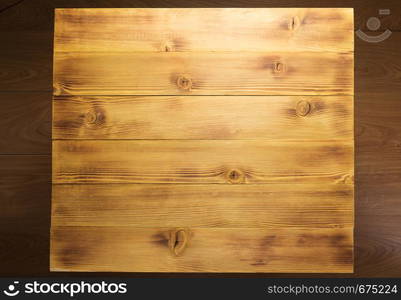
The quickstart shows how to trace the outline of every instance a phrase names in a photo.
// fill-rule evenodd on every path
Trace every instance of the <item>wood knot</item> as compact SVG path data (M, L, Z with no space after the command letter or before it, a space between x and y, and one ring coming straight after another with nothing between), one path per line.
M228 182L234 184L243 183L245 179L244 173L236 169L235 169L228 171L228 172L226 176Z
M283 73L285 71L285 67L284 63L280 62L274 62L273 65L273 73L278 74Z
M336 181L336 183L341 184L354 184L354 175L350 174L346 174L342 176Z
M165 42L167 43L163 44L162 50L165 52L172 52L174 51L174 47L173 44L169 43L171 42Z
M295 16L291 18L290 19L288 23L288 29L292 31L294 31L298 29L300 25L300 20L298 16Z
M179 76L177 80L177 85L180 89L185 90L191 90L192 84L192 80L189 78L185 76Z
M175 229L170 232L169 240L168 242L168 246L171 252L176 256L178 256L182 254L187 246L189 238L189 231L185 229Z
M296 114L299 116L305 116L309 114L311 110L311 106L309 102L304 100L302 100L298 102L296 108Z
M54 83L53 86L53 95L58 96L56 95L61 95L63 90L61 85L56 83Z
M88 125L101 125L104 121L104 116L102 112L94 110L91 110L86 113L84 117L85 119L85 123Z

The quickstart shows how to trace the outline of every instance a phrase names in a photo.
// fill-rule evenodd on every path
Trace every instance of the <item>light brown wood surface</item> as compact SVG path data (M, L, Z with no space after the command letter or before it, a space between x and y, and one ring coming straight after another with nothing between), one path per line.
M109 140L82 141L68 140L53 141L53 183L272 183L279 182L294 183L353 183L353 143L344 141L304 142L300 141L286 142L258 140L151 140L129 140L125 141ZM234 171L236 179L232 180L231 175Z
M127 185L115 184L104 185L94 184L82 184L76 185L63 184L53 186L53 225L62 226L117 226L154 227L156 219L158 224L175 227L221 227L228 228L245 227L250 228L271 227L326 228L349 227L353 226L353 203L349 200L353 193L353 186L349 184L331 184L325 185L303 184L296 184L290 190L286 184L256 185L231 185L219 184L212 187L208 185L140 184Z
M54 65L51 270L63 271L214 272L353 272L354 179L353 98L353 9L217 9L61 9L56 12Z
M343 53L333 52L232 52L131 52L127 53L111 52L65 52L55 53L54 95L60 95L212 95L353 95L353 56L352 52ZM182 87L178 83L181 77L191 81L190 87Z
M225 8L221 9L209 8L189 9L173 8L149 9L145 8L132 10L116 9L58 9L56 16L55 41L55 51L60 52L85 51L94 52L115 52L196 51L260 51L264 52L281 51L285 49L292 51L303 51L308 50L346 52L353 51L353 11L349 9L335 8L331 9L319 8L292 8L273 8L245 9Z
M53 255L50 263L53 270L62 271L74 270L79 271L132 271L133 267L139 272L264 272L268 269L272 272L337 272L341 273L352 272L352 235L352 228L322 229L296 229L281 227L272 229L268 228L195 228L191 227L188 231L189 239L188 246L180 256L173 256L168 248L169 234L172 228L142 228L130 226L123 226L117 227L103 226L54 226L52 233L52 251Z
M353 139L353 96L330 96L326 97L316 96L279 96L275 97L267 96L207 96L203 97L189 96L98 96L94 97L88 96L81 97L75 96L56 96L53 105L54 116L53 121L53 139L258 139L295 140L301 137L305 140L328 139ZM306 116L300 113L300 108L306 101L310 106L310 111Z

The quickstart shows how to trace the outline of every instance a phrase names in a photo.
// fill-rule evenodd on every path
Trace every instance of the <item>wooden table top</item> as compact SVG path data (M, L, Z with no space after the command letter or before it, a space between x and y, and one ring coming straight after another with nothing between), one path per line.
M56 9L54 61L51 269L55 271L204 272L290 272L353 273L354 184L354 139L353 120L354 71L353 10L345 8L280 8L236 9L232 8L182 9Z

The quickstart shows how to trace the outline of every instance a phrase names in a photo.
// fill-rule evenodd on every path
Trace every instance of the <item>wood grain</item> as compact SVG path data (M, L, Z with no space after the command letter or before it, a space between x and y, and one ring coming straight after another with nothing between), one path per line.
M51 78L52 62L52 44L51 39L53 36L51 31L37 31L27 30L25 31L0 31L3 43L0 52L2 59L0 63L2 71L0 75L0 89L3 91L50 91L52 86ZM397 48L400 42L401 35L394 31L390 38L381 43L375 44L366 43L358 38L355 39L355 45L357 62L355 65L355 69L357 80L355 81L356 97L359 97L363 92L365 102L366 95L381 93L385 92L388 95L396 96L400 88L400 83L397 75L397 71L399 67L400 54ZM396 16L390 16L391 20L395 20ZM371 14L375 15L373 9ZM376 97L384 97L378 95ZM19 126L16 122L15 126Z
M397 89L384 93L360 94L358 98L360 102L358 109L357 114L360 119L357 120L355 130L356 138L359 147L358 151L367 151L370 147L396 149L401 145L401 133L399 130L399 126L401 126L401 119L400 102L397 95L393 95L397 92ZM377 156L383 155L383 152L376 152ZM377 101L377 99L381 99L384 101Z
M294 97L284 96L280 97L228 96L224 97L212 96L199 97L195 96L184 97L180 96L139 96L111 97L107 96L85 97L55 96L53 103L53 139L259 139L297 139L301 137L305 140L328 139L353 139L353 98L349 96L327 97ZM300 108L305 102L309 107L309 111L305 116L300 112Z
M51 100L51 92L13 93L6 92L0 94L0 101L2 108L0 111L0 154L51 154Z
M261 228L257 230L246 228L235 229L229 228L191 228L189 244L182 256L173 256L168 247L168 240L170 228L137 228L128 226L118 227L101 227L95 226L81 227L61 227L52 228L52 242L51 271L106 271L111 270L123 272L128 271L146 272L150 271L189 272L300 272L352 272L353 249L352 244L353 228L321 229L299 229L279 228L271 229Z
M49 248L51 184L51 155L0 155L0 225L0 276L18 276L22 274L34 276L48 274L49 266Z
M369 216L361 216L357 222L356 233L357 238L356 243L357 246L356 253L359 263L357 268L359 276L367 275L371 277L382 277L387 276L400 277L401 263L399 258L401 254L401 236L395 231L399 228L400 218L398 211L392 216L391 211L395 206L389 206L390 208L386 214L382 214L379 209L377 213L373 207ZM380 202L380 198L370 200L373 202Z
M111 185L53 185L52 220L52 226L124 226L128 225L142 228L163 226L170 227L208 227L231 228L242 227L253 228L286 227L316 228L321 227L353 227L353 190L352 185L322 185L318 190L316 185L249 185L245 186L237 185L190 185L158 184Z
M198 274L106 273L110 276L147 277L260 277L330 277L334 276L347 277L401 277L401 250L399 217L400 206L398 201L401 191L395 173L389 174L381 163L382 151L371 151L363 157L359 157L359 151L371 145L377 144L383 147L397 143L400 139L398 132L401 125L398 115L401 110L399 98L400 86L396 70L399 62L399 43L401 36L396 31L401 30L400 0L381 2L373 0L342 0L318 2L314 0L272 0L268 2L260 0L201 1L115 0L86 1L66 0L44 0L39 3L35 1L25 1L20 5L2 13L0 20L1 37L3 42L0 52L8 49L7 55L2 57L1 63L8 65L13 64L14 72L1 73L15 78L11 86L8 79L1 86L1 90L36 90L44 88L48 91L51 84L51 72L34 73L42 79L26 78L24 74L28 65L39 66L36 62L39 58L43 67L51 66L51 53L47 50L52 43L53 13L55 7L98 7L195 6L248 6L252 7L265 6L311 7L317 6L340 7L351 6L355 8L355 29L365 26L368 18L372 16L378 16L378 9L388 7L392 12L391 16L380 17L382 25L381 30L388 28L393 31L391 38L379 44L371 44L355 39L356 45L356 103L355 123L358 135L356 137L356 171L366 174L363 183L356 177L356 218L357 222L356 233L355 274L349 274L252 274ZM32 214L30 207L20 206L13 211L0 209L0 215L6 212L9 217L0 219L4 222L1 228L0 275L5 276L65 276L65 273L49 272L48 267L49 255L48 251L49 229L48 225L36 228L25 222L28 215L41 222L48 222L50 201L50 191L50 180L43 180L31 185L25 185L26 177L18 177L21 181L4 181L23 157L32 168L26 167L24 173L29 174L41 168L36 165L38 156L5 155L1 165L0 183L2 184L0 202L7 203L6 197L13 197L13 203L34 203L39 209L37 214ZM13 136L6 131L25 132L24 123L9 120L1 135L6 137L4 142ZM27 110L21 105L21 113L38 125L43 116L34 110ZM31 48L36 41L38 48L23 57L16 51L23 46ZM25 147L11 139L6 146L16 151ZM48 153L36 144L32 149L24 148L33 154ZM399 156L392 156L392 166L400 166ZM358 162L377 161L369 166L360 167ZM27 93L25 97L15 97L16 104L31 96ZM70 277L78 276L82 277L82 273L69 273ZM41 35L45 43L38 44ZM29 131L35 138L38 134ZM9 168L2 168L6 162ZM38 36L33 30L39 31Z
M356 59L357 64L355 70L358 77L355 83L356 92L362 97L366 97L370 95L374 97L380 97L381 100L374 103L379 104L387 100L388 97L395 98L398 96L401 90L401 82L399 76L399 70L401 67L401 55L398 49L401 42L401 33L393 33L390 38L380 43L376 44L367 43L359 39L356 40L356 49L359 53Z
M39 226L48 225L50 218L50 202L49 202L51 187L51 159L49 155L0 155L0 172L5 175L0 177L0 196L2 209L1 210L0 227L5 227L12 224L12 227L23 227L29 225Z
M197 53L189 52L142 53L138 52L127 53L101 52L63 52L55 54L54 95L220 95L353 95L353 53L319 52L273 52L269 53L249 52L201 52ZM179 83L182 79L190 81L190 85L183 85Z
M25 1L3 13L0 23L0 28L17 31L26 30L52 30L54 23L54 9L62 7L79 8L114 8L163 7L167 8L178 7L191 7L195 8L214 7L237 7L242 8L247 7L252 8L281 7L292 8L296 7L305 8L305 7L328 8L339 7L337 8L354 7L354 27L356 30L361 28L365 31L369 31L366 27L366 22L369 17L376 16L380 18L382 23L381 32L387 28L393 31L401 31L401 17L397 13L400 4L398 0L387 0L384 2L379 2L375 0L328 0L324 1L308 0L270 0L267 2L263 0L205 0L199 1L177 0L143 0L139 1L125 0L99 0L95 2L86 0L41 0L40 5L34 2L29 1ZM392 13L388 16L378 16L378 9L386 8L390 9ZM10 0L3 0L1 7L15 1Z
M53 191L51 265L52 270L87 271L253 272L349 272L353 270L353 30L352 9L198 9L168 9L78 10L62 9L56 12L54 75ZM323 260L315 259L316 253L324 253ZM112 248L117 249L118 255L110 255ZM72 238L78 235L84 240Z
M353 270L353 54L352 9L317 10L313 9L171 9L77 10L61 9L56 12L54 80L53 192L51 266L52 270L87 271L251 272L349 272ZM322 261L315 259L317 253L324 253ZM117 249L118 255L111 255L111 249ZM78 235L85 240L74 239Z
M195 9L179 8L164 9L150 8L117 10L97 9L56 9L55 46L55 51L72 52L72 51L129 52L148 51L153 52L188 51L251 51L278 52L288 48L297 51L305 51L309 50L346 52L353 51L353 8L334 8L329 10L317 8L263 8L259 9L235 8L199 8Z
M353 183L353 143L349 141L279 142L272 142L260 140L211 140L195 141L187 140L141 141L129 140L125 141L109 140L80 141L58 140L53 142L53 183L213 183L273 183L277 182L296 183Z
M11 52L0 50L1 57L0 64L1 71L0 74L0 87L1 91L51 91L51 83L48 81L51 76L51 52L45 53L47 52L25 51L21 51L17 48L12 50Z

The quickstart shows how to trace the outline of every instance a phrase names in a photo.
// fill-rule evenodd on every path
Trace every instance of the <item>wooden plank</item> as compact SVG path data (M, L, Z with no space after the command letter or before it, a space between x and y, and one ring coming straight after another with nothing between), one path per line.
M2 105L0 112L0 154L51 154L51 92L5 92L0 94L0 102Z
M0 276L14 276L29 275L34 276L48 274L49 264L49 249L51 178L51 155L0 155L0 261Z
M0 91L4 92L19 91L17 92L46 91L52 91L52 59L53 55L52 43L53 31L18 31L6 30L0 25L0 34L1 40L0 55L2 59L0 61ZM3 20L5 13L3 12L0 19Z
M397 89L394 91L389 91L388 93L364 94L359 94L358 98L359 102L356 113L355 133L358 147L358 153L363 152L373 147L391 150L393 148L401 147L401 133L399 129L401 126L401 102L395 93L399 90ZM375 155L382 155L383 151L379 151Z
M50 220L50 202L49 202L51 187L51 157L47 155L0 155L0 172L1 176L0 185L1 212L0 227L13 224L12 226L20 226L20 224L42 225L47 224Z
M110 97L106 96L84 97L55 96L53 104L53 139L256 139L260 138L271 139L296 139L300 137L306 139L353 139L353 97L348 96L326 97L297 97L283 96L279 97L231 96L222 97L216 96L206 96L202 97L192 96L140 96Z
M52 84L51 83L51 76L52 72L51 67L51 51L34 50L30 49L25 51L18 48L7 49L9 47L0 47L0 54L2 58L0 61L0 69L2 70L0 74L0 90L2 91L51 91Z
M273 52L269 53L249 52L174 52L152 53L74 52L60 52L55 55L54 80L54 95L172 95L326 95L353 95L353 53L319 52Z
M0 21L0 28L7 30L30 30L34 29L47 30L53 30L54 22L53 9L63 7L80 8L117 8L160 7L158 8L185 7L199 8L210 7L238 7L242 8L247 7L253 8L280 7L298 7L302 8L311 7L323 8L321 7L334 8L353 7L355 12L354 15L354 26L356 30L361 28L365 31L370 31L366 26L367 20L371 17L379 17L383 26L378 30L382 31L388 28L392 31L401 31L401 15L396 13L399 11L399 0L387 0L383 3L376 0L328 0L319 2L313 0L271 0L267 2L264 0L220 0L217 2L213 0L194 1L182 0L167 1L165 0L143 0L139 1L125 0L98 0L95 2L87 1L57 0L42 0L39 6L36 2L25 1L3 12ZM379 9L387 8L391 10L391 15L379 15ZM11 3L16 1L10 0L2 0ZM0 7L7 6L7 3Z
M52 216L52 226L115 226L156 227L161 226L184 227L217 227L222 228L251 227L304 227L308 228L327 227L348 227L353 225L353 187L349 185L333 185L321 186L318 190L316 185L249 185L245 186L237 185L216 185L212 188L208 185L143 184L125 185L53 185Z
M401 53L399 50L399 46L401 42L401 33L396 32L392 34L389 38L382 42L378 43L368 43L359 39L355 39L355 49L357 54L355 59L356 63L355 67L355 72L357 80L355 82L355 91L357 96L362 97L360 101L365 102L364 98L368 95L381 98L376 102L379 104L389 98L387 97L397 98L401 91L401 83L398 72L401 67Z
M69 52L75 51L126 52L148 51L152 52L187 51L303 51L307 50L348 52L353 50L353 8L333 8L329 10L320 8L262 8L258 9L238 8L171 8L167 10L163 8L105 9L63 9L56 9L55 50Z
M182 140L145 140L141 141L129 140L125 141L111 140L64 140L53 141L53 183L209 183L272 183L276 182L327 183L353 183L353 143L349 141L284 142L256 140L204 140L200 141Z
M61 227L52 228L51 257L51 271L101 271L172 272L290 272L325 272L329 273L338 272L344 273L353 271L352 228L322 229L298 229L280 228L270 229L262 228L258 230L251 228L192 228L188 229L189 240L186 248L181 256L174 256L168 247L169 234L172 228L136 228L128 226L118 227L100 227L96 226L80 227Z
M53 55L53 44L52 40L54 36L53 30L18 30L16 31L11 29L7 30L0 26L0 33L3 44L0 50L1 54L5 53L14 54L14 59L17 59L21 53L30 53L32 61L27 60L26 63L37 63L37 59L40 57L44 57L44 53L50 60L50 61L42 60L41 62L46 64L46 69L51 69L51 60ZM4 13L2 13L2 17L6 17ZM25 76L21 73L21 77ZM51 77L51 73L49 77Z
M42 216L42 225L34 226L30 222L25 221L24 217L16 216L13 221L5 222L0 222L4 224L0 229L0 243L1 247L0 256L0 276L4 277L37 276L50 276L49 271L49 246L50 242L49 237L49 226L44 221L48 222L49 213L46 217L43 213Z
M374 277L381 277L388 276L399 277L401 266L401 236L398 231L400 227L399 225L400 215L383 214L379 211L378 213L374 213L375 209L373 208L370 216L360 216L357 220L355 231L357 239L356 242L356 254L358 258L357 272L359 277L365 276ZM374 201L380 202L380 199L371 199ZM395 207L389 206L389 212Z
M373 184L367 180L368 175L359 175L360 179L362 176L362 182L358 183L359 197L355 208L359 217L365 216L373 218L378 217L401 218L401 207L398 205L399 201L399 196L401 192L401 187L398 180L388 180L388 182L381 182ZM385 175L383 175L384 179L386 179ZM394 226L398 225L394 222Z

